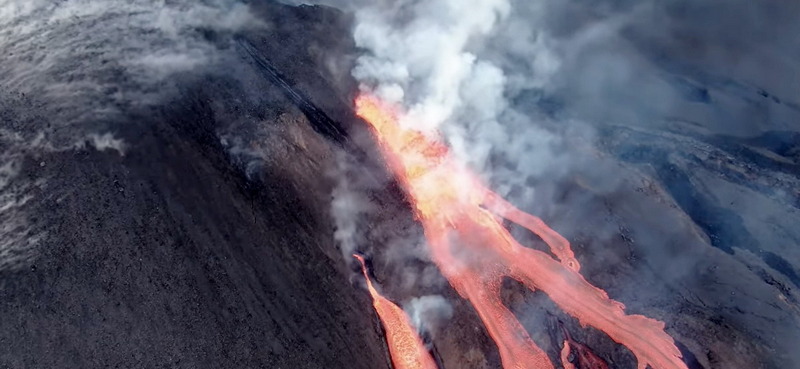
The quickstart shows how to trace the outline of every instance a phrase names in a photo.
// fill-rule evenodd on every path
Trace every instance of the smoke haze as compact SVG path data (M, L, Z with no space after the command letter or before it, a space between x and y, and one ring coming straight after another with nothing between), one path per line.
M573 243L587 278L636 311L667 321L671 334L696 354L704 367L730 367L738 360L754 364L769 356L777 365L800 362L792 345L800 339L795 312L800 282L800 195L797 174L800 170L800 39L799 4L784 1L710 0L617 0L567 1L481 0L322 1L354 14L353 37L359 52L352 73L362 87L407 110L403 125L440 131L458 156L480 173L493 189L527 211L541 216ZM28 266L36 243L45 235L25 208L48 190L46 178L34 184L19 173L22 165L49 167L35 153L89 147L124 155L136 149L114 132L122 125L139 124L130 113L143 106L165 104L185 84L212 76L225 76L246 81L233 97L210 109L231 128L218 138L231 156L239 157L249 180L257 179L266 160L296 161L292 151L258 146L283 128L260 128L238 136L239 124L276 120L262 76L234 66L244 65L228 35L248 29L269 35L273 25L254 18L247 4L231 0L190 2L70 0L57 2L0 0L0 118L16 125L0 132L0 267L0 271ZM427 262L422 238L411 219L396 219L372 193L390 184L390 178L365 178L374 164L339 155L331 212L344 261L355 251L383 250L386 260L376 260L376 272L401 278L384 281L387 288L423 295L405 305L420 327L431 310L438 319L448 319L454 308L437 296L445 282ZM243 118L238 102L250 99L263 111ZM347 56L331 61L331 69L349 69ZM724 357L703 356L711 348ZM532 236L514 232L521 240Z
M469 2L442 1L323 2L355 13L354 40L363 50L352 73L364 88L408 111L402 123L419 129L440 131L458 156L483 175L495 190L525 209L542 216L576 245L588 278L631 306L655 310L655 315L668 316L690 308L691 302L662 301L668 290L640 288L650 277L712 297L703 303L732 311L755 300L779 304L781 299L797 299L795 292L777 292L771 280L798 286L800 253L785 245L800 243L800 234L789 222L800 222L798 179L789 173L800 168L796 136L800 130L800 43L799 5L790 2L712 1L477 1ZM725 315L736 328L729 342L748 342L751 352L759 351L758 337L775 336L768 345L781 345L782 359L796 363L796 355L784 343L800 339L800 330L794 323L768 329L759 317ZM766 309L767 320L795 321L785 309ZM697 353L711 342L695 342L693 337L675 336ZM667 325L688 326L701 323L687 316L675 315ZM703 366L726 365L700 356ZM735 292L739 287L755 294L746 298ZM731 282L737 287L708 289ZM726 272L742 278L727 282Z
M54 102L41 107L53 110L41 114L58 111L59 120L53 125L61 128L79 124L91 129L103 129L103 123L113 120L137 104L151 104L162 100L166 94L175 92L176 75L187 72L210 71L229 57L219 51L230 46L215 44L212 34L265 26L250 15L246 6L236 1L210 1L191 3L152 1L111 1L71 0L58 2L5 0L0 3L0 21L5 24L0 31L3 41L0 50L7 60L0 67L1 82L8 97L19 98L20 94L37 97L32 104L43 101ZM58 145L71 144L65 141L53 131L45 133ZM46 55L39 52L40 48L47 48Z

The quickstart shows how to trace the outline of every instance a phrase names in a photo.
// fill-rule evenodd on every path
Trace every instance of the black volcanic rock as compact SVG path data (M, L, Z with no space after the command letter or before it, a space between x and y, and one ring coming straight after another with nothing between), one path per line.
M217 73L173 78L174 93L146 106L126 106L110 121L89 127L76 120L65 126L59 116L52 97L3 89L2 120L4 158L15 163L1 189L14 199L31 196L14 216L24 220L28 239L38 236L38 242L25 247L26 260L12 259L0 273L0 368L176 367L197 368L373 368L386 366L385 348L367 295L348 279L344 263L334 247L329 211L330 182L325 175L333 166L332 144L320 137L302 113L273 84L261 77L249 57L226 45L231 74L253 78L228 78ZM323 69L303 51L313 35L297 32L292 40L282 39L281 52L314 69ZM349 31L323 18L293 18L291 26L318 27L340 39L348 39ZM84 130L104 128L125 145L119 151L84 135ZM48 143L47 127L61 125L61 141L76 141L67 147ZM291 16L298 9L265 3L272 17ZM75 66L90 77L98 60L89 55ZM121 93L137 94L137 83L118 83ZM217 35L215 42L223 43L233 35ZM323 15L332 10L304 10ZM32 142L41 130L41 144Z
M200 18L164 19L147 9L163 6L158 1L139 8L53 15L53 8L37 8L0 27L9 40L0 46L0 159L0 355L0 368L80 367L337 368L389 368L386 347L367 295L335 245L329 205L339 158L354 159L349 175L368 183L361 189L374 206L366 215L365 242L358 248L372 258L375 279L388 297L402 304L420 295L441 294L451 302L455 315L424 334L443 368L499 368L498 352L471 306L458 296L413 242L422 235L406 201L352 111L351 101L358 88L350 75L356 49L351 37L351 16L330 7L284 6L270 1L249 1L249 12L261 26L237 28L213 17L237 13L235 7L209 15L177 0L166 5ZM526 185L537 187L532 199L512 190L509 199L542 218L571 241L588 280L628 306L628 312L663 320L692 368L797 368L800 265L798 131L766 131L752 137L729 136L691 121L665 124L596 124L596 138L570 137L561 149L578 159L558 175L525 178ZM538 344L558 360L561 324L615 368L636 368L630 351L560 311L545 294L528 291L508 280L502 296ZM700 78L663 67L688 102L711 105L722 94L730 105L760 103L791 105L771 94L727 81ZM528 90L513 99L523 112L553 117L570 108L568 99ZM560 135L585 129L542 119L545 129ZM525 245L540 247L536 236L512 228L512 233ZM148 53L146 73L130 60ZM29 26L49 37L14 33ZM186 54L203 62L186 64ZM167 24L152 28L152 18Z

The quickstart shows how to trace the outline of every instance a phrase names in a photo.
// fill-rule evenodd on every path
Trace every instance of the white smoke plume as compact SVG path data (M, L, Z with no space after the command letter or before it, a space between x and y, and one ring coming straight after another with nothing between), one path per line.
M526 175L535 174L557 167L559 159L550 146L559 142L558 137L532 123L533 118L516 110L510 96L522 90L547 86L560 67L561 57L544 25L547 15L547 1L485 0L471 1L441 0L355 1L313 1L349 10L355 15L354 40L362 52L352 73L363 89L405 109L401 124L429 133L435 131L442 135L457 157L488 178L503 177L496 186L503 195L512 182L525 181L525 176L512 175L505 167L493 165L489 162L498 155L511 162L505 163L513 172L520 157L524 157ZM289 1L296 4L304 1Z
M413 325L414 325L418 332L425 332L436 333L431 328L451 318L453 314L453 309L449 302L444 297L437 295L429 295L414 298L404 305L403 308L409 316Z
M356 11L356 26L354 32L355 44L368 51L359 58L353 74L363 86L385 100L403 106L407 111L401 124L425 131L438 130L445 134L456 153L476 166L482 166L488 155L490 147L469 140L470 131L479 126L481 130L489 132L498 140L503 140L505 133L497 120L508 107L503 95L506 85L506 77L501 69L489 61L478 57L470 48L494 31L498 24L507 18L512 8L507 0L489 0L473 1L468 4L454 0L436 0L432 1L403 1L364 7ZM468 124L459 118L469 116Z
M457 110L465 106L477 105L482 112L491 115L501 109L503 73L493 65L479 59L466 48L473 39L487 35L510 10L508 1L502 0L473 1L467 7L462 1L448 0L392 3L390 10L380 5L363 9L356 14L357 20L354 36L357 45L369 51L359 59L353 74L358 80L371 85L381 97L392 102L400 103L409 108L409 124L438 127L449 120ZM395 19L397 13L407 13L407 19ZM478 97L473 93L482 90Z
M348 172L352 171L352 159L342 152L337 152L337 173L332 173L332 177L336 180L336 186L332 192L331 215L335 225L334 238L345 260L352 260L352 254L358 251L358 246L365 244L365 228L361 224L365 220L365 214L371 211L373 207L366 195L361 184L357 183L358 176L348 175Z
M736 205L757 179L725 179L733 190L725 196L718 185L700 185L726 176L724 166L705 171L708 146L733 144L738 138L793 137L800 131L799 41L798 3L706 0L629 1L603 0L413 1L322 1L355 13L354 38L362 53L352 74L364 89L401 106L408 112L402 123L418 129L440 131L456 155L478 171L494 190L522 208L541 216L592 260L583 271L588 278L603 278L609 263L630 270L649 264L660 279L683 284L723 306L744 304L712 295L696 279L706 260L704 252L719 246L695 237L695 223L709 222L707 215ZM731 209L750 229L730 232L723 242L717 231L705 231L731 251L752 240L766 254L793 255L794 250L780 245L797 243L792 228L759 221L758 209L793 208L781 197L766 200L762 206ZM647 302L654 310L663 309L667 315L682 309L681 303L659 306L669 291L651 292L637 289L639 272L614 278L616 299ZM730 276L719 276L719 282L738 290L760 290L778 294L769 278L784 280L797 273L796 262L792 267L770 270L765 284L755 288ZM776 341L793 342L799 331L786 325L750 318L735 322L752 331L781 331ZM681 230L663 225L663 220L676 215L689 220ZM773 138L782 144L765 144L768 151L797 145ZM626 252L610 248L626 243L631 255L627 261L619 257ZM727 256L715 262L743 267L736 258ZM776 158L797 165L796 154ZM665 320L680 322L688 318L676 314ZM721 214L712 227L726 225ZM649 151L656 141L664 148ZM765 164L761 175L774 169ZM775 310L774 315L786 316L786 312ZM742 164L754 168L762 164ZM702 346L698 340L692 350Z

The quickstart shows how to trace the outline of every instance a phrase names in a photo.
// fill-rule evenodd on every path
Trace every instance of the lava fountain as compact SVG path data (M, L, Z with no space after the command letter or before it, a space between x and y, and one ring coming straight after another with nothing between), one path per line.
M625 345L637 357L639 369L645 369L648 365L656 369L687 369L673 340L664 330L665 323L640 315L625 315L623 304L609 298L606 292L592 285L579 273L580 267L567 240L550 228L539 218L521 211L482 184L478 177L451 155L447 146L437 137L403 127L399 123L402 112L371 95L361 94L355 101L357 114L370 124L385 158L413 205L416 217L422 224L432 259L455 290L471 303L498 347L503 367L507 369L537 368L550 369L554 368L546 353L534 343L520 322L501 301L500 290L503 278L513 278L532 290L544 291L564 312L578 319L583 326L588 325L603 331L616 342ZM521 246L502 224L503 219L519 224L536 234L546 243L558 260L543 252ZM387 337L392 329L407 330L402 326L387 326ZM403 351L405 347L394 347L394 351Z
M358 255L353 255L361 264L362 271L366 280L367 286L373 301L373 305L384 327L392 361L395 369L438 369L435 363L403 310L392 302L379 294L370 281L363 258Z

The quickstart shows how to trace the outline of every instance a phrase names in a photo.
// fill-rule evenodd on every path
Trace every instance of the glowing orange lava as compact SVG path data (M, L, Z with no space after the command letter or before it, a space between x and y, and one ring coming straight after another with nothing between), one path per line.
M562 325L561 327L565 336L564 345L561 352L561 356L562 364L565 369L609 369L609 368L606 362L585 345L575 341L572 338L568 331ZM575 352L574 361L578 364L576 365L568 361L570 354Z
M380 295L373 286L368 276L364 259L358 255L352 255L361 263L362 271L366 279L368 289L372 297L374 307L384 327L392 361L395 369L438 369L435 363L403 310L389 300Z
M483 185L480 180L450 154L448 148L437 138L399 126L399 111L368 95L361 95L356 100L357 114L371 125L390 168L394 172L414 206L416 215L423 226L433 260L457 292L472 304L498 347L504 369L528 368L551 369L553 365L543 350L532 341L528 333L508 308L503 305L500 296L500 288L503 278L511 277L531 289L543 291L563 310L581 322L603 331L615 341L628 347L638 359L638 369L644 369L648 364L655 369L687 369L673 340L664 330L665 323L639 315L626 315L622 303L609 299L606 292L588 283L579 272L580 267L567 241L538 218L519 210ZM541 237L548 245L558 261L546 253L521 246L501 223L503 218L523 226Z
M560 356L564 369L577 369L575 365L569 361L569 356L571 352L571 348L570 344L568 340L564 340L564 345L560 353Z

